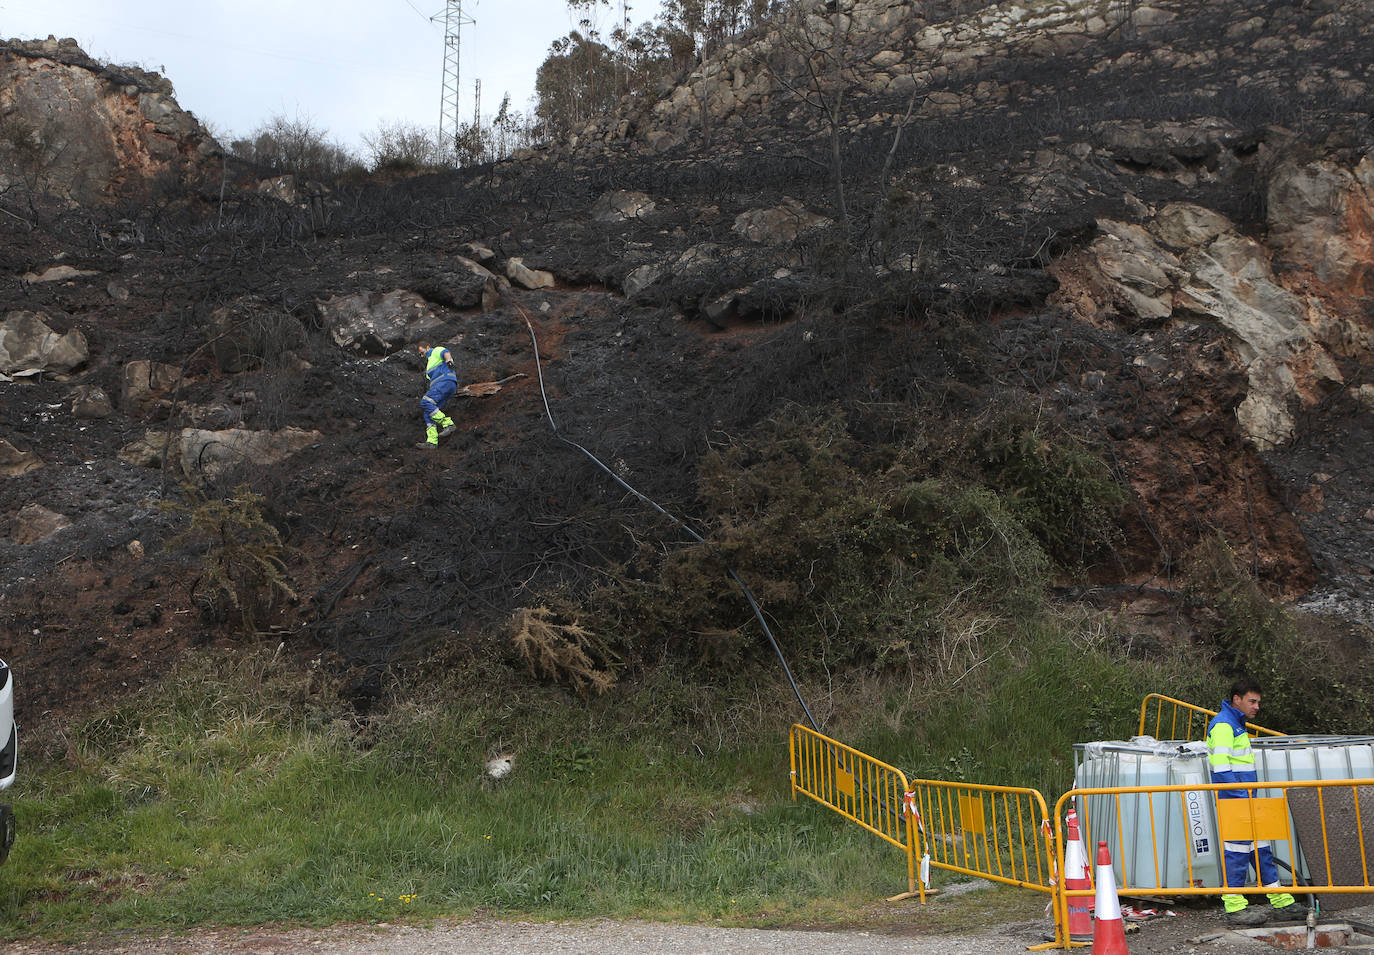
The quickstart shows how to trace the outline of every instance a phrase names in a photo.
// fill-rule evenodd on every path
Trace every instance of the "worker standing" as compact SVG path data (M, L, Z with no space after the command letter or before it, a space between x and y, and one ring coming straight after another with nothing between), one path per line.
M429 341L421 340L417 345L417 349L424 363L424 369L428 385L427 390L421 401L423 418L426 430L426 439L416 444L418 448L429 450L437 449L439 438L450 434L457 428L452 419L443 412L442 407L457 391L458 383L450 352L443 346L433 346Z
M1233 683L1229 702L1222 702L1221 711L1209 722L1206 742L1212 783L1254 783L1258 780L1254 755L1245 724L1257 716L1261 698L1260 685L1252 679L1242 676ZM1224 885L1239 888L1247 885L1252 864L1256 868L1262 888L1280 888L1277 869L1269 840L1255 842L1224 842ZM1223 894L1222 899L1228 923L1244 926L1259 926L1269 921L1271 913L1250 904L1247 896L1242 894ZM1273 914L1284 921L1305 919L1309 909L1285 891L1267 894ZM1242 788L1216 791L1217 799L1251 798L1252 789Z

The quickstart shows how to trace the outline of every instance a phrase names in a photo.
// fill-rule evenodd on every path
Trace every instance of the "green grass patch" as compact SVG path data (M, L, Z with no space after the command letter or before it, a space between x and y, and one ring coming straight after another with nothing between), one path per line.
M872 921L875 903L906 888L902 853L814 804L790 800L786 732L798 708L779 681L700 686L668 673L592 700L524 681L496 664L401 692L383 714L361 721L316 682L263 652L191 661L173 679L70 730L67 752L29 758L14 797L21 835L0 880L0 928L8 938L218 924L370 922L486 914L550 918L608 915L753 926ZM1026 784L1064 777L1069 744L1096 720L1132 716L1114 735L1132 732L1134 706L1166 673L1116 659L1106 647L1068 647L1056 657L1049 634L1022 633L1023 646L990 644L995 654L952 687L860 675L803 690L836 736L916 775ZM496 752L512 754L516 768L499 784L483 777L484 760ZM1103 681L1086 695L1063 693L1059 674L1072 663L1084 684Z

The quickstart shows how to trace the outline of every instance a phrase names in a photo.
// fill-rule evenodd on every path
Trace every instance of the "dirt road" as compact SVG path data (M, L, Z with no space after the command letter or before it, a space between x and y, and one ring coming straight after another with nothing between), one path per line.
M914 935L895 929L820 931L727 928L602 920L579 922L533 923L482 920L438 923L425 926L367 925L313 929L240 928L153 936L106 936L71 946L21 941L4 947L7 955L308 955L556 955L567 952L579 955L797 955L1024 955L1028 945L1043 941L1043 923L1010 923L954 935ZM1219 917L1210 912L1189 912L1143 924L1128 938L1131 955L1253 955L1277 950L1272 946L1223 932Z

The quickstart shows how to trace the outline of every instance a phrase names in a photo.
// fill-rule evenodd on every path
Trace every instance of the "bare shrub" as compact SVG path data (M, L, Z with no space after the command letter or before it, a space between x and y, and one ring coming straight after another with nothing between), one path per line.
M327 130L315 126L308 116L297 115L294 120L278 113L255 129L248 139L233 141L229 150L235 157L278 171L312 179L333 179L359 165L359 160L340 144L329 140Z
M394 122L381 122L374 133L362 135L363 142L369 152L369 163L373 171L396 171L401 172L431 170L451 165L451 154L440 141L437 130L400 120Z
M241 485L226 498L213 498L196 487L187 485L185 502L165 504L168 510L189 520L187 528L167 542L168 549L191 548L199 550L202 578L196 583L205 585L199 596L205 610L219 620L230 606L238 612L242 631L251 635L282 600L296 596L286 579L285 549L279 533L263 514L264 498Z
M553 610L542 607L522 608L515 613L508 626L512 645L532 675L553 680L570 686L583 696L604 693L616 683L616 676L612 669L616 659L606 643L576 622L559 623Z

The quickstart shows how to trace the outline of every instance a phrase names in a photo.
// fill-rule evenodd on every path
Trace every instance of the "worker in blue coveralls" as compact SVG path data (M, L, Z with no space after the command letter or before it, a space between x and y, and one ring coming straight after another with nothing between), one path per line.
M437 449L439 438L450 434L457 429L452 419L443 412L442 407L457 391L458 383L450 352L444 346L433 346L430 342L423 340L417 343L417 349L423 360L428 387L421 401L422 413L426 431L426 439L416 444L418 448L430 450Z
M1261 691L1257 681L1242 676L1232 684L1230 701L1222 703L1221 710L1209 723L1206 741L1212 783L1255 783L1257 779L1255 757L1245 725L1256 717L1260 708ZM1239 888L1247 885L1252 863L1258 872L1261 887L1281 887L1270 841L1248 842L1228 842L1223 843L1225 886ZM1222 894L1226 921L1234 925L1255 926L1266 924L1272 916L1284 921L1305 920L1309 909L1288 893L1279 891L1267 895L1272 911L1249 904L1249 897L1241 894ZM1253 790L1242 788L1216 791L1217 799L1250 798Z

